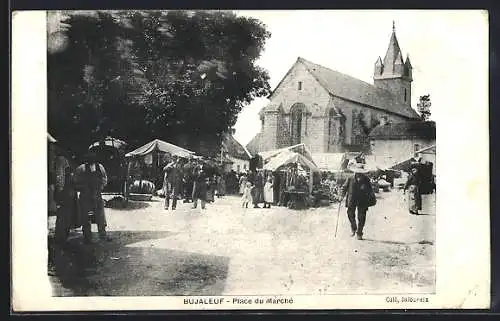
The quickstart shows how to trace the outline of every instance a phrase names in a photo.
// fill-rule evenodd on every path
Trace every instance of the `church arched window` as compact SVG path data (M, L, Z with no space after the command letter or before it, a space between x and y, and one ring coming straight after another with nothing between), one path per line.
M293 145L298 144L302 142L302 131L304 126L305 110L305 106L302 104L296 104L292 106L291 111L291 137L292 143Z

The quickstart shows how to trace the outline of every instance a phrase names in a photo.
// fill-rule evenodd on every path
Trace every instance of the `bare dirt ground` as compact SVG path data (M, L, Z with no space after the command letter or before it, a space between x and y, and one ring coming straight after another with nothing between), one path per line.
M108 243L82 244L81 230L73 231L68 244L62 248L51 245L49 253L53 262L48 268L55 296L155 296L178 295L251 295L349 294L432 293L435 289L435 195L424 196L424 215L409 215L402 191L380 192L377 206L368 211L363 241L351 237L345 207L341 207L338 234L334 236L338 204L327 207L297 211L279 207L268 209L242 209L239 196L228 196L207 205L207 210L191 209L191 204L179 204L177 211L163 210L163 199L154 199L150 202L133 202L126 210L106 209L109 235L114 239ZM48 226L53 228L54 222L52 218Z

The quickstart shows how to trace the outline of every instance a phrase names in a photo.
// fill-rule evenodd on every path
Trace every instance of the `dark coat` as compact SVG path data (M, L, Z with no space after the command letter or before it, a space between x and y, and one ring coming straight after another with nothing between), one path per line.
M197 171L194 176L194 184L192 196L193 199L201 199L206 200L208 187L206 180L207 176L204 171Z
M360 174L354 174L362 176L360 182L355 181L355 176L349 177L344 184L342 188L342 193L343 197L347 193L345 206L348 208L356 206L363 207L367 208L370 196L373 192L373 188L369 179L366 175Z
M414 185L418 187L420 187L421 183L421 180L419 175L418 174L410 173L410 176L409 174L406 184L405 182L404 190L406 191L409 187L410 186Z

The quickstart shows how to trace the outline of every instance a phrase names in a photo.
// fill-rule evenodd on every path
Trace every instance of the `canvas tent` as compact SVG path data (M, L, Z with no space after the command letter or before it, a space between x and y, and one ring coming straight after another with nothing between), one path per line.
M314 172L318 172L319 170L315 163L309 160L304 156L296 152L287 151L283 151L271 159L264 165L263 170L269 170L274 171L283 166L292 163L297 163L302 165Z
M102 142L97 141L95 142L89 146L89 150L98 147L103 147L101 146L109 147L117 149L122 149L126 147L127 145L125 142L119 139L107 136Z
M328 172L338 172L342 171L342 164L344 157L344 153L315 153L312 154L314 162L321 171Z
M194 152L188 150L172 144L163 141L158 139L156 139L138 148L137 149L126 154L126 157L139 157L149 155L153 153L153 152L157 152L169 154L173 156L177 156L185 158L189 158L193 156Z
M161 168L167 157L174 156L185 158L191 158L194 156L194 152L188 150L170 143L157 139L156 139L126 154L125 156L128 161L127 177L140 177L140 180L147 180L158 186L162 185L163 178L161 174Z
M108 182L104 189L104 193L116 194L120 194L124 193L124 185L126 181L126 164L124 154L127 143L119 139L108 136L101 140L93 142L88 149L95 152L98 160L105 168L108 178Z
M393 163L389 163L389 161L385 158L377 157L372 155L369 155L365 156L365 168L371 171L376 171L380 170L383 171L389 169Z
M305 167L309 172L309 192L313 191L312 190L313 182L313 173L320 171L312 159L310 160L305 156L297 152L289 150L282 150L281 152L272 156L267 158L264 162L263 170L268 170L275 171L282 167L292 163L296 163L299 167Z
M307 159L312 162L314 162L312 155L305 145L304 143L303 143L295 145L279 149L262 152L258 153L258 154L263 160L265 164L270 158L271 158L285 151L295 152L303 156Z

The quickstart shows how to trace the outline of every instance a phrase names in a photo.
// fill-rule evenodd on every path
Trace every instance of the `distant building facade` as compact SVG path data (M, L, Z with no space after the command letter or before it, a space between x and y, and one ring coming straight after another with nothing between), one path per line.
M297 144L304 143L312 153L334 153L363 150L369 147L368 135L371 129L381 122L401 123L415 120L420 117L411 107L412 66L408 57L404 62L394 28L384 60L379 57L375 62L373 79L375 83L371 84L316 64L300 57L287 73L269 97L271 102L260 111L261 131L249 143L246 147L253 154Z
M426 156L426 160L435 163L436 126L434 121L423 122L416 121L415 122L397 123L383 123L374 128L371 132L369 136L371 148L371 153L377 163L389 166L396 163L402 162L412 157L421 157L425 152ZM435 152L431 153L432 149Z
M251 157L251 155L244 146L239 143L232 135L228 134L225 138L222 144L222 150L224 155L229 161L226 170L233 170L238 173L248 170Z

